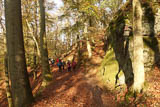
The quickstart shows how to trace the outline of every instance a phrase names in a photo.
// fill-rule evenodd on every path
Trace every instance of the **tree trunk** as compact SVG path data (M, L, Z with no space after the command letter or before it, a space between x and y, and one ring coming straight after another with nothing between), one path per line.
M31 27L29 26L28 20L26 19L26 24L27 24L27 27L30 33L31 33L32 38L34 42L34 55L33 55L33 61L34 63L33 64L34 64L34 69L36 69L36 66L37 66L37 57L38 57L38 59L40 58L40 50L39 50L39 45L38 45L38 42L35 36L38 36L36 35L37 34L37 32L35 32L34 30L32 32ZM34 75L34 81L37 78L37 74L36 71L33 72ZM38 61L40 61L38 60ZM36 28L37 29L37 28Z
M13 107L13 103L10 89L9 80L8 66L8 60L7 56L8 58L6 51L5 54L4 60L5 72L5 80L6 88L6 92L8 103L8 107Z
M37 17L38 13L38 1L36 0L35 3L35 8L34 12L35 12L34 16L35 22L35 29L33 24L32 23L32 27L34 30L33 29L34 33L33 32L35 39L35 46L36 44L35 49L36 49L35 52L36 52L35 61L36 65L39 65L40 59L40 51L38 39L38 15ZM33 37L33 39L34 39L34 38ZM37 41L37 42L36 43L36 41Z
M8 103L8 107L12 107L13 105L13 103L11 93L9 81L10 81L8 69L8 56L6 46L6 39L4 36L4 64L5 70L4 68L5 72L5 80L6 88L6 92ZM5 35L4 31L5 33L5 30L3 26L3 31L4 35Z
M52 79L49 77L50 73L50 68L48 60L48 56L47 43L46 35L45 20L45 4L44 0L39 0L40 10L40 18L41 16L40 25L40 46L41 60L42 67L43 73L43 81L42 86L46 86L47 84L47 82L49 78Z
M5 31L6 33L5 27L2 23L2 20L0 20L0 25L1 25L4 38L4 65L5 79L6 90L6 94L8 102L8 107L12 107L13 105L13 103L11 93L9 81L10 81L8 70L8 58L6 57L8 57L7 53L6 44Z
M143 52L143 43L142 28L142 11L141 4L139 0L133 0L133 35L134 43L134 47L133 60L134 58L133 64L134 80L133 88L134 92L140 92L142 91L145 79L144 65Z
M33 31L32 31L30 26L29 25L28 20L26 20L27 26L29 31L31 34L32 38L35 43L36 48L37 50L37 54L39 58L40 56L40 52L38 42L35 36L33 35L35 34L30 32L35 32Z
M88 33L87 28L88 30L87 25L86 23L85 25L84 32L86 36L87 44L88 56L88 58L91 58L92 56L92 52L90 43L89 38L87 34Z
M24 44L23 35L22 25L21 6L21 0L5 0L5 10L6 28L7 47L8 57L8 72L10 73L11 81L11 90L12 94L13 102L14 107L23 107L29 104L33 101L33 97L32 92L29 81L29 79L27 71L25 56Z
M37 48L35 43L34 46L34 52L33 59L34 69L36 69L37 66L37 55L36 57L37 53ZM33 72L33 79L36 80L37 78L37 71L36 70Z
M90 42L88 39L88 36L87 39L87 44L88 56L90 59L92 56L92 52Z
M80 42L80 38L78 34L77 36L77 45L78 57L78 65L80 65L81 59L81 51Z

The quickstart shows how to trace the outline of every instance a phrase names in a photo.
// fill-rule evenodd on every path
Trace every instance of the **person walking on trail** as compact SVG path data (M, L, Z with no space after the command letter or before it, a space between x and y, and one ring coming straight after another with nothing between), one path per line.
M61 59L59 59L60 64L61 68L61 72L62 71L63 63Z
M69 60L68 59L67 66L68 72L72 71L71 70L71 64Z
M54 65L55 61L54 59L51 59L51 64Z
M76 63L73 59L72 64L72 68L74 71L76 67Z
M64 71L65 68L65 61L62 61L62 65Z
M62 68L62 63L60 59L57 60L57 65L59 68L59 72L63 71L62 70L61 66Z
M56 61L58 64L59 60L58 57Z

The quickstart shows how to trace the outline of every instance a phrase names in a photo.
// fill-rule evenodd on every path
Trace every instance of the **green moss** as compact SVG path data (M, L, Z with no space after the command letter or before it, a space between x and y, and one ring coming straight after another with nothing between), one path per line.
M46 82L47 81L51 81L52 79L52 74L45 74L44 78Z
M147 37L147 36L143 38L144 44L144 48L149 48L152 53L159 53L159 48L158 48L160 43L159 39L158 41L157 38L153 37Z
M115 79L115 77L117 73L119 68L118 69L118 64L115 58L115 55L113 49L111 49L108 51L107 52L102 63L101 62L101 66L100 69L101 67L101 72L99 74L102 78L102 79L104 82L105 84L107 82L111 84L112 86L113 87L114 87Z
M111 50L108 50L105 56L101 66L102 66L102 67L107 65L111 62L108 61L114 62L113 61L115 58L113 49L109 49Z
M109 39L109 43L112 47L116 48L120 45L122 44L123 45L124 40L123 33L123 29L125 24L133 26L132 25L132 2L130 1L131 2L127 2L115 15L113 19L110 23L108 28L106 29L107 35ZM111 84L115 82L115 76L119 70L117 60L116 62L115 55L113 49L109 50L108 50L101 65L101 71L100 75L103 75L103 80L106 84L106 81L110 81ZM154 23L155 18L154 15L156 10L157 12L157 7L160 7L160 6L156 5L152 3L153 0L143 0L142 3L143 1L142 5L146 12L144 13L145 15L144 20L151 24ZM150 54L152 55L156 53L157 53L160 41L153 37L146 36L143 40L144 40L144 48L149 48L151 53ZM131 34L130 38L129 36L130 42L133 40L133 35ZM117 53L122 54L120 53L121 51L123 55L123 51L120 50L119 52L119 49ZM119 75L120 77L123 73ZM117 48L120 49L122 48Z
M149 87L149 83L145 81L144 84L144 91Z

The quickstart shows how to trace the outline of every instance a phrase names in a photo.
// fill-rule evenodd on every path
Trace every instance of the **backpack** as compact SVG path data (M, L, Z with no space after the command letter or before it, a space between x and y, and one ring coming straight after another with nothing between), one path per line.
M61 63L59 62L58 61L57 66L61 66Z

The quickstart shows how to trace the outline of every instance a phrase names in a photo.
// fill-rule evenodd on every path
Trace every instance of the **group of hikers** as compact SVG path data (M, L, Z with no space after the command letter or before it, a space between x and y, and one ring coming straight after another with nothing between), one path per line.
M57 58L56 61L54 59L50 58L49 59L50 64L55 65L56 64L58 66L59 70L59 72L61 72L65 70L65 65L67 68L68 73L69 72L73 70L75 70L76 66L76 62L73 60L72 62L68 60L67 62L61 59Z

